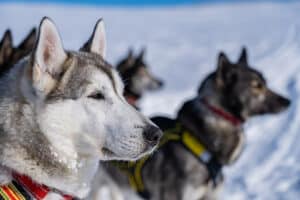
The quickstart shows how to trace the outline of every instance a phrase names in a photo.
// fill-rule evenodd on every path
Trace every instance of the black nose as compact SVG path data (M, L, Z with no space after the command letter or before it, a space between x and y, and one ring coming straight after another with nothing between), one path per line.
M158 80L158 83L159 87L163 87L164 86L164 82L162 80Z
M143 135L145 140L149 143L153 145L156 145L159 141L162 135L162 131L157 127L152 125L147 126L144 130Z
M279 97L279 99L278 99L280 103L280 105L283 105L281 106L285 108L289 107L289 106L291 102L289 99L283 97Z

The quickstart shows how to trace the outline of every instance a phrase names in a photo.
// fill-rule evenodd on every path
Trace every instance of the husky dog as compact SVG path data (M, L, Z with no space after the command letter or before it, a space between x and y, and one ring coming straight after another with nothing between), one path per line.
M128 55L122 60L117 64L117 68L122 78L125 83L125 90L124 95L128 102L133 106L137 106L137 102L142 96L146 91L151 91L160 89L163 85L163 81L157 78L149 71L149 67L144 60L145 49L144 47L136 58L133 54L133 50L130 48Z
M106 45L103 20L98 20L93 33L88 42L89 52L76 52L64 50L59 34L53 22L49 18L45 18L40 22L38 37L31 55L25 58L17 64L6 74L0 78L0 108L1 112L0 119L0 185L4 185L12 181L16 173L19 177L24 175L36 183L41 184L49 189L46 199L62 199L61 194L71 195L82 199L88 195L92 181L98 169L99 160L136 160L153 151L159 140L162 132L150 120L143 116L127 103L123 96L123 83L117 73L104 59Z
M272 91L268 88L265 80L261 73L252 68L248 65L246 49L243 49L240 57L237 63L231 63L224 53L220 53L218 60L218 66L215 72L211 73L202 83L199 89L196 97L184 103L179 111L176 119L171 119L164 117L156 117L151 119L164 131L163 142L167 135L173 134L172 137L177 136L178 140L168 140L161 146L157 152L147 159L142 168L140 177L143 181L143 188L139 191L146 199L161 200L184 200L217 199L217 194L223 182L222 170L222 166L229 165L233 163L239 158L245 145L245 139L242 124L252 116L275 113L278 113L286 109L291 104L289 100ZM116 169L107 169L124 188L128 187L128 180L123 174L123 177L116 173Z
M11 32L9 29L5 32L3 37L0 43L0 75L7 71L15 64L20 60L31 52L34 46L36 38L36 28L33 28L30 32L18 46L16 47L13 46L13 40Z
M124 94L127 102L136 108L138 108L137 102L147 90L157 90L163 86L163 82L155 77L149 70L148 65L144 62L145 48L143 48L138 56L134 57L132 49L130 49L128 55L122 60L121 60L117 66L117 70L118 70L122 78L125 83L125 90ZM101 178L96 178L90 195L87 199L101 199L124 200L128 199L135 200L132 198L139 199L139 198L129 187L125 192L124 188L119 188L117 184L111 178L108 174L103 173L103 170L101 170L102 175L97 175ZM84 51L88 51L88 47L87 43L79 50ZM103 167L111 167L105 163Z

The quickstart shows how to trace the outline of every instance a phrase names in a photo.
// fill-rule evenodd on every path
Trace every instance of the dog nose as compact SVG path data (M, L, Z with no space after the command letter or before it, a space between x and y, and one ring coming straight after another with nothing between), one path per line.
M162 136L162 132L158 127L151 125L150 125L145 128L143 133L144 139L148 142L153 145L156 145L159 141Z
M283 97L279 97L279 101L281 105L285 108L289 107L289 106L291 102L289 99Z
M162 80L158 80L158 83L159 87L163 87L164 86L164 82Z

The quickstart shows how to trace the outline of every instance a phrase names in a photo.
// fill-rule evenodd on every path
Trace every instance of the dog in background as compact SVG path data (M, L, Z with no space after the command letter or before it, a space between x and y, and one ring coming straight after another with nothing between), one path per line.
M88 195L93 179L99 168L99 160L135 160L152 152L156 146L161 135L161 130L149 120L129 105L123 96L123 83L117 72L104 59L106 46L103 21L99 20L86 46L89 52L77 52L64 50L57 28L49 18L44 18L40 23L38 36L31 55L21 60L6 74L0 77L0 107L2 111L0 117L0 191L6 191L10 188L11 193L6 193L5 200L13 193L23 198L30 196L34 199L59 199L84 198ZM28 189L32 182L35 186L34 190L15 190L21 186Z
M117 68L122 78L125 83L125 90L124 95L128 102L133 106L137 107L137 101L143 96L144 92L156 90L161 89L163 85L163 81L154 76L150 71L148 66L144 60L145 48L143 48L138 56L134 57L132 48L129 50L128 55L117 64Z
M17 47L13 47L13 38L10 29L6 30L0 43L0 75L6 72L15 64L24 57L28 55L32 50L34 47L35 42L36 38L36 28L33 28L29 33Z
M114 168L106 168L116 181L126 190L129 188L129 183L134 187L143 198L157 200L184 200L217 199L219 190L222 186L223 180L222 167L233 163L239 158L245 145L245 135L243 129L243 123L251 117L261 115L278 113L288 108L290 101L278 94L268 88L266 81L261 73L249 66L248 62L246 49L244 48L237 63L231 63L224 53L220 53L218 59L217 69L206 78L202 83L199 89L196 97L184 103L180 109L176 119L172 119L164 117L155 117L150 119L163 130L164 134L159 149L150 157L140 160L132 167L128 167L127 174L121 173L118 167Z

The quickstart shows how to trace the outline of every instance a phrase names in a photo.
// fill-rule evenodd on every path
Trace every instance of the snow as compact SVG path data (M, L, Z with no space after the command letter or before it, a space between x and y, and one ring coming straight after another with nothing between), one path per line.
M249 121L245 126L245 130L247 137L247 145L241 158L232 166L226 168L226 181L222 199L238 200L245 199L298 199L300 194L300 148L299 144L300 138L300 108L297 103L300 96L300 20L300 3L254 3L176 7L152 8L128 8L94 7L30 4L25 5L8 3L0 5L0 33L9 27L13 30L14 39L17 44L28 32L33 25L37 25L44 14L50 17L58 24L66 49L78 49L89 37L98 18L103 17L106 25L108 44L108 59L113 65L126 54L129 47L133 47L138 50L143 46L147 46L147 60L153 72L165 80L167 85L162 91L146 95L142 104L142 111L148 115L152 115L160 113L173 116L184 100L194 96L201 81L205 76L215 68L217 55L220 50L224 50L234 62L237 58L242 45L246 45L250 54L250 63L265 74L271 88L288 96L293 100L291 107L287 112L274 116L258 117Z

